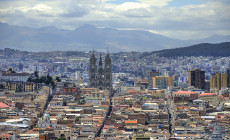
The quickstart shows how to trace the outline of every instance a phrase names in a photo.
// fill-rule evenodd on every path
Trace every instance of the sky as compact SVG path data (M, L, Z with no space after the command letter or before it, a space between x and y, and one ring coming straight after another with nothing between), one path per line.
M85 24L90 24L99 27L108 27L123 30L142 30L163 35L168 37L185 40L198 39L216 35L230 35L230 0L0 0L0 22L7 23L10 25L27 26L34 28L40 28L50 26L54 26L61 29L75 29Z

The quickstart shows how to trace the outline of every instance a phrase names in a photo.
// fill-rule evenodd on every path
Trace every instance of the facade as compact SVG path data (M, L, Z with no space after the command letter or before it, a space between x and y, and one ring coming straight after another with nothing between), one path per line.
M225 73L215 73L215 75L211 77L210 82L210 89L214 89L221 90L222 87L227 87L227 74Z
M193 71L189 71L188 74L188 80L189 86L194 86L196 88L201 89L205 89L205 71L201 71L200 69L194 69Z
M108 52L106 56L105 58L104 65L104 69L103 66L102 59L100 55L99 65L97 69L96 61L97 61L93 51L90 59L89 74L89 86L93 88L99 88L100 90L105 89L111 90L112 86L112 61L110 56Z
M158 76L159 76L159 72L154 70L153 71L149 71L148 74L148 76L149 88L153 88L152 78Z
M173 81L172 83L172 77L162 77L156 76L158 77L152 77L152 85L153 83L152 88L164 89L168 89L166 88L172 86Z

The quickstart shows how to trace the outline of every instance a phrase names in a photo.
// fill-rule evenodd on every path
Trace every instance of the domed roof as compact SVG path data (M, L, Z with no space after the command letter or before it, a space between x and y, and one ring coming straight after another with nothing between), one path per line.
M149 104L145 103L144 102L143 106L149 106Z
M50 119L50 115L47 113L46 113L43 118L45 120L49 120Z

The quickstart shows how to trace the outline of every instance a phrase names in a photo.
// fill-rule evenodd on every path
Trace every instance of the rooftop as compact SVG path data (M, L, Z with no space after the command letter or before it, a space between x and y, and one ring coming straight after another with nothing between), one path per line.
M137 123L137 121L135 120L128 120L124 122L127 124L128 123Z
M7 108L9 108L9 106L2 102L0 102L0 109Z
M188 91L177 91L179 92L174 92L174 94L189 95L187 94L198 94L196 92Z
M204 93L200 94L200 96L216 96L216 94L214 93Z

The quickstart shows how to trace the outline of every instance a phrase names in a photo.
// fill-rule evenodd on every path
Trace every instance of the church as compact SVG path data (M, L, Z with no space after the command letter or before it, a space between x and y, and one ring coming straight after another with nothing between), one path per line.
M97 66L97 60L95 56L94 51L93 51L90 58L89 75L89 87L93 88L97 88L101 90L111 90L112 88L112 61L110 56L108 52L107 53L105 57L104 63L104 67L103 68L103 63L101 55L99 60L98 67Z

